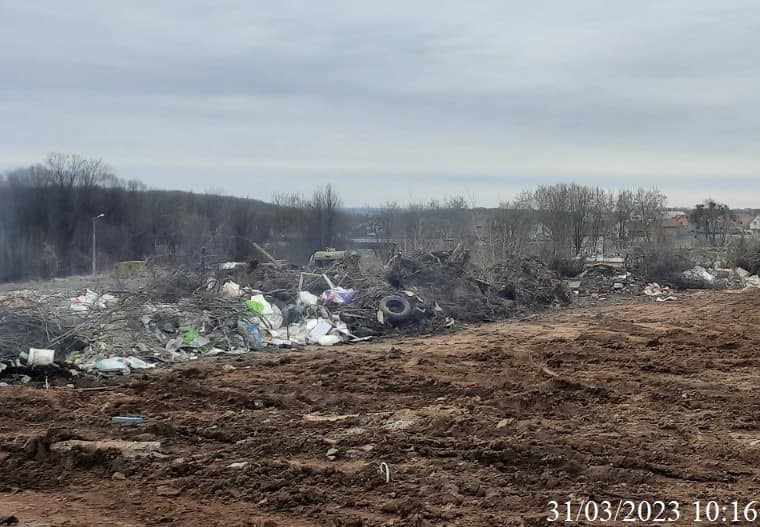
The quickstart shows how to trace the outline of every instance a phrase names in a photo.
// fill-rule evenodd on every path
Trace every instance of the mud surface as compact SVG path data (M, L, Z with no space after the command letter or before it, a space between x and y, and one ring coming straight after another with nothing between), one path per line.
M520 320L466 328L453 335L386 340L376 343L294 353L252 354L235 359L206 360L102 383L117 387L109 391L80 391L63 385L43 390L38 385L0 387L0 517L14 515L22 526L175 525L179 526L546 525L547 500L662 499L689 502L694 499L751 500L760 497L760 292L695 292L669 304L632 300L544 313ZM146 421L140 426L111 425L113 415L140 415ZM383 461L391 468L391 482L378 472Z

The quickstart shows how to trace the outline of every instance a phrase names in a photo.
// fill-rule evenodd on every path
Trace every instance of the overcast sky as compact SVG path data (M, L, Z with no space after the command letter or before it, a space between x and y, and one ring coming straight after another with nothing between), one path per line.
M308 192L327 181L336 185L348 205L376 204L391 199L407 202L461 193L486 206L511 198L519 189L542 183L569 181L615 187L656 185L669 195L672 206L690 204L710 196L737 206L760 206L760 3L755 0L530 0L405 0L236 1L206 0L84 1L0 0L0 170L41 161L47 152L60 151L104 158L121 178L139 178L151 187L220 192L264 199L283 189Z

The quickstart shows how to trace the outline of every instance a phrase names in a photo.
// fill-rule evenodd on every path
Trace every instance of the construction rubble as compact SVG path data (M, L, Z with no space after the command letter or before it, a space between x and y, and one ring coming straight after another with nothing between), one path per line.
M661 282L650 282L638 273L605 263L596 263L589 266L575 278L566 281L567 287L574 295L582 297L589 296L596 299L605 299L611 295L643 295L660 302L676 300L675 291L682 289L714 289L718 290L733 289L760 288L760 277L752 275L741 267L731 268L712 267L708 268L697 265L684 271L672 273Z
M697 265L692 268L682 272L680 275L680 285L685 288L702 289L735 289L756 288L760 287L760 277L751 274L741 267L731 268L721 268L717 267L707 268Z
M388 335L433 333L447 331L458 323L496 321L550 306L569 303L570 297L564 283L538 259L517 259L483 271L470 264L468 253L460 248L451 252L398 254L383 266L368 267L357 258L338 261L325 268L298 268L285 265L245 265L223 266L211 276L181 272L158 275L133 291L86 291L70 296L59 294L44 295L33 290L11 292L0 297L0 384L35 382L46 385L53 380L89 375L108 376L128 374L166 364L212 356L246 353L257 350L359 342Z
M568 286L575 294L582 296L590 296L599 297L611 294L620 294L637 295L643 292L647 282L640 276L615 266L603 263L598 263L589 266L573 280L569 281Z

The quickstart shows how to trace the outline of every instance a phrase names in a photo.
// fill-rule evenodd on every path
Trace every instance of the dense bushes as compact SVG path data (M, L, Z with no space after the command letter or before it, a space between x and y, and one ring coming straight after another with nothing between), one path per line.
M685 254L679 251L674 250L662 247L659 248L652 248L642 254L637 265L637 271L649 280L655 281L670 282L677 280L678 275L693 266Z
M743 268L753 274L760 272L760 242L757 240L753 240L745 238L741 238L738 242L730 246L728 252L729 263L734 266Z

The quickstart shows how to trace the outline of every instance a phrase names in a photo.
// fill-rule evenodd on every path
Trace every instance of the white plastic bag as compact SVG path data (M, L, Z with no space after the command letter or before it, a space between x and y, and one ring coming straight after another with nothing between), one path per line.
M257 295L252 295L250 301L246 302L250 309L253 305L258 306L253 311L259 314L265 321L267 323L268 329L276 329L281 327L283 323L283 316L281 310L275 305L269 303L262 294L255 294Z
M318 304L319 297L313 294L308 291L299 291L298 296L298 300L300 304L307 306L314 306Z
M237 298L241 296L241 292L239 284L238 284L233 281L229 281L224 284L222 289L222 293L225 298L232 299Z

